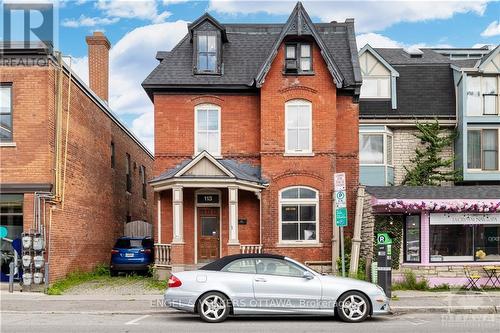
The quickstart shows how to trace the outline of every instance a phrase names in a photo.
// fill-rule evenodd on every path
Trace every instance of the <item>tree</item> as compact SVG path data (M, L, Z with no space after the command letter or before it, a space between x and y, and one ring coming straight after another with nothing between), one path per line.
M437 119L432 123L422 123L416 122L416 126L420 133L414 135L420 140L421 146L415 149L416 156L410 160L412 164L411 170L405 165L406 176L401 184L411 186L440 186L442 182L455 182L461 180L460 170L453 170L454 157L447 159L442 157L443 150L453 144L458 135L456 129L450 134L445 133L439 124Z

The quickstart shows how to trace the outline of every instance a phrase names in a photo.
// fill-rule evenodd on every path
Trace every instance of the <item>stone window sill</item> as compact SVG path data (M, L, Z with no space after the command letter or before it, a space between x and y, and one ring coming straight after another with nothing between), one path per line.
M323 243L302 243L299 242L295 243L278 243L277 242L276 247L281 248L288 248L286 247L293 248L299 248L306 247L310 248L323 247Z
M0 147L16 147L16 143L14 142L0 142Z
M311 152L312 153L284 153L283 156L286 157L311 157L315 156L315 154Z

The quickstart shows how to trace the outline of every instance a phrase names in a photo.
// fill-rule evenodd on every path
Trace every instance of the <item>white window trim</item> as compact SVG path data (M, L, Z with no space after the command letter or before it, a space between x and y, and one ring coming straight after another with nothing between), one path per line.
M289 101L285 103L285 122L284 126L285 134L285 152L284 156L314 156L312 150L312 135L313 129L312 114L313 112L312 107L312 103L309 101L301 99L295 99ZM309 131L309 136L308 141L309 149L305 150L288 150L288 126L287 128L288 121L288 106L293 106L309 106L309 122L310 126Z
M366 129L368 130L360 130L359 132L359 136L364 135L383 135L383 163L377 164L365 164L361 163L361 156L359 156L359 165L362 166L388 166L393 167L394 165L394 136L392 132L386 127L385 126L385 130L381 131L372 130ZM387 141L388 143L387 137L390 137L388 136L392 137L392 147L391 156L392 164L388 164L387 161ZM359 151L359 155L361 155L361 151Z
M221 107L215 104L205 103L201 104L195 106L194 111L195 115L194 116L194 156L199 154L203 151L198 151L198 110L203 109L216 109L218 113L218 148L217 152L206 151L211 155L217 158L222 158L221 151L221 138L222 134L221 127L222 127L221 120Z
M320 222L319 213L319 191L314 188L306 186L292 186L281 189L278 194L279 205L279 241L278 245L303 244L320 244L319 239L319 220ZM315 224L316 226L316 240L282 240L282 204L315 204L316 214ZM316 199L282 199L282 192L295 188L303 188L311 190L316 193ZM300 221L296 223L300 225ZM300 227L299 230L300 233Z
M487 126L483 127L468 127L465 131L467 136L465 142L465 159L464 157L465 168L468 172L475 173L498 173L500 170L500 127L490 127ZM498 160L497 163L499 169L493 170L483 170L482 167L483 163L482 134L482 130L493 130L497 130L498 139L497 137ZM468 168L468 149L469 131L473 131L475 130L480 131L481 135L481 145L480 150L481 164L481 168Z

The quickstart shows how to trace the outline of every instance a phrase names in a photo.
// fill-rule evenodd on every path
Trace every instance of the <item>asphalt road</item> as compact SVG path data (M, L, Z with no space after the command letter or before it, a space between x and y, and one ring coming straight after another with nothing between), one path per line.
M13 332L149 332L208 332L216 329L216 333L231 332L271 332L275 333L308 332L368 332L372 333L381 332L387 333L394 332L400 333L423 332L451 332L455 333L464 332L500 332L500 314L427 314L391 316L374 318L358 324L347 324L331 318L323 317L292 318L288 317L249 317L231 318L220 324L208 324L200 321L197 316L176 313L170 314L137 315L89 314L46 314L24 313L1 313L1 329L2 333Z

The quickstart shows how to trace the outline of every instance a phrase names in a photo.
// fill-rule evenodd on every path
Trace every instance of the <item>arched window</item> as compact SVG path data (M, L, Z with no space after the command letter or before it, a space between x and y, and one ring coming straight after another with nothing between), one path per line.
M285 243L305 242L314 243L318 243L319 220L318 216L319 212L319 196L317 190L307 187L298 187L286 188L280 191L279 197L280 203L280 242Z
M288 154L297 154L312 153L312 105L309 101L303 100L290 100L285 105L285 152Z
M205 150L216 157L221 155L220 141L221 143L220 107L212 104L202 104L195 107L195 155Z

